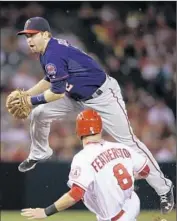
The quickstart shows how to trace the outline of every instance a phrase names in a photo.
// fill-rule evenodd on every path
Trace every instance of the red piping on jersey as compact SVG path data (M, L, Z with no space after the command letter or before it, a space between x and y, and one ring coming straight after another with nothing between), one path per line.
M86 191L88 189L85 187L80 183L76 181L71 179L70 181L73 182L73 186L74 184L80 187Z
M52 82L59 80L62 80L68 77L70 75L64 75L66 76L55 78L56 79L52 79L51 78Z
M147 164L147 159L146 159L143 165L137 172L138 173L140 173L144 168Z

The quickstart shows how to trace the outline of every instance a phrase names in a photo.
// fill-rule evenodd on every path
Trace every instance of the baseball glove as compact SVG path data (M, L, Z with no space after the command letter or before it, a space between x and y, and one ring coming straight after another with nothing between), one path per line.
M32 109L31 105L29 104L28 99L29 96L27 92L23 90L19 89L17 89L11 93L7 98L6 102L6 106L8 110L8 112L12 114L14 118L21 119L26 119L29 115Z

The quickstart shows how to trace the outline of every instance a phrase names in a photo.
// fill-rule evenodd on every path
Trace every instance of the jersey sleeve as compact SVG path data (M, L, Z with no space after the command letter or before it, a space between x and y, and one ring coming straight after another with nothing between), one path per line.
M75 156L71 165L71 169L69 175L69 179L68 183L67 183L70 188L75 184L80 187L86 191L90 185L93 181L94 172L93 172L91 167L82 157L76 156Z
M57 93L64 93L66 88L66 79L69 77L67 65L67 59L66 52L62 54L62 50L60 54L51 53L48 57L45 67L46 76L50 79L51 84L51 88L52 92Z
M132 159L134 172L139 173L144 169L148 162L148 159L144 156L143 156L135 151L131 149L129 149L131 156Z
M61 81L62 80L67 79L69 75L68 74L68 68L66 52L61 55L62 54L62 50L60 54L53 52L55 53L50 53L50 54L46 60L45 69L45 71L47 75L51 80L51 82Z

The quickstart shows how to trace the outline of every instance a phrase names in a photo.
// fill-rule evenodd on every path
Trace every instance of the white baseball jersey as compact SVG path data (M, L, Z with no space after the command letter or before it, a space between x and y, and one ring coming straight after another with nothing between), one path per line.
M70 187L74 184L76 184L84 189L87 192L85 192L83 201L87 208L98 216L102 220L108 220L117 215L121 211L126 200L130 198L134 189L134 181L133 172L138 172L142 170L147 163L147 159L123 144L116 143L104 141L100 143L90 143L85 146L84 149L74 156L71 166L71 171L70 171L68 184Z

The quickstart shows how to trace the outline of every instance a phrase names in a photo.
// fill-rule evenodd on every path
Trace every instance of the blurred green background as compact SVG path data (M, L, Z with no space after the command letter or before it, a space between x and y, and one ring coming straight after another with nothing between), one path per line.
M66 212L62 212L55 215L44 220L49 221L96 221L95 215L91 213L86 211L64 211ZM175 221L176 219L176 215L175 211L173 211L169 214L165 215L161 215L159 211L141 211L141 212L137 220L138 221ZM28 220L20 215L20 211L2 211L1 216L1 221L23 221Z

